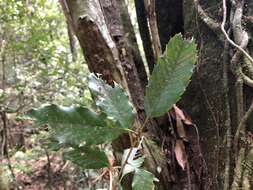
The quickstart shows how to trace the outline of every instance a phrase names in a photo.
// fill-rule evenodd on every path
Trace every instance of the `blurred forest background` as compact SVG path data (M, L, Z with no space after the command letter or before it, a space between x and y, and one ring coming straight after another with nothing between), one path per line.
M17 185L22 189L50 189L54 186L58 189L77 189L77 187L90 187L91 180L89 178L95 179L96 173L86 173L76 167L72 166L61 158L59 154L47 150L43 137L48 135L47 128L40 130L32 128L30 122L22 118L23 113L32 108L45 103L52 103L64 105L90 105L90 95L85 81L88 71L77 40L68 26L58 1L52 0L31 0L27 1L5 0L0 0L0 64L0 110L1 114L0 129L0 151L1 169L6 179Z

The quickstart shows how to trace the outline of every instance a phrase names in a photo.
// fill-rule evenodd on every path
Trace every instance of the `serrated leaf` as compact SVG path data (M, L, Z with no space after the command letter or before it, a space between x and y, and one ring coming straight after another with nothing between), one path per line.
M87 108L83 107L75 107L77 108L70 107L66 107L54 105L47 105L40 108L31 110L28 114L31 117L35 118L38 123L43 124L48 124L51 126L54 139L58 141L61 144L68 144L73 145L86 144L84 145L99 144L110 142L116 138L124 132L122 128L117 126L113 121L108 119L106 115L102 113L99 114Z
M150 172L143 169L139 169L135 172L133 180L132 185L133 190L153 190L155 186L154 183L154 181L158 181L158 179L151 173Z
M163 55L158 60L158 64L156 65L150 78L149 83L146 89L145 104L144 102L146 112L149 117L157 117L162 115L166 113L179 99L185 90L189 82L190 78L192 74L193 66L196 61L197 56L196 49L196 44L192 41L188 41L183 39L181 35L175 35L169 42Z
M142 156L138 158L136 158L136 154L137 156L138 154L139 149L137 148L133 148L129 156L126 164L123 170L122 174L122 178L126 175L137 170L137 169L141 167L144 161L145 157L143 156ZM130 149L125 149L122 157L121 165L122 167L125 162L129 153Z
M97 148L89 148L86 147L82 148L74 149L64 153L63 155L65 159L70 160L70 161L84 169L98 169L109 166L108 165L108 161L106 156L104 152L102 152Z
M120 125L124 128L129 128L133 125L134 119L134 115L133 108L125 91L117 84L115 84L114 88L107 84L101 79L97 78L94 74L91 74L88 78L88 85L91 92L95 97L97 106L99 106L108 116L113 118L120 123Z

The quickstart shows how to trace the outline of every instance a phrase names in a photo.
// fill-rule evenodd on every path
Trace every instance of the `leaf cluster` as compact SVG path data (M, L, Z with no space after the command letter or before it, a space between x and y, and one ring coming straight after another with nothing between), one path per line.
M29 115L37 120L41 124L45 124L49 125L52 132L52 137L57 143L61 147L67 148L64 154L66 159L68 159L85 169L98 168L109 166L106 154L97 147L102 144L109 143L132 128L136 115L127 95L125 91L117 84L113 87L110 86L94 74L91 74L88 78L88 86L96 105L94 109L83 107L66 107L54 105L49 105L36 109L30 110ZM159 59L150 78L149 83L146 89L145 104L145 109L148 118L161 116L168 112L177 101L178 101L188 85L193 70L193 66L196 60L196 44L192 41L184 40L181 35L176 35L169 42L164 53ZM124 151L122 160L123 176L134 171L134 176L132 186L134 190L145 189L153 189L155 178L153 174L141 168L144 161L145 155L135 159L138 148L133 147Z

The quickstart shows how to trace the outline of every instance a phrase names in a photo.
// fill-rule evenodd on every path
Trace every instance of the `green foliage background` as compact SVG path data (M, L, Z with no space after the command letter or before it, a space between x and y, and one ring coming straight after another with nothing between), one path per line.
M39 105L45 102L60 103L66 105L87 103L88 99L82 98L85 96L89 97L89 93L85 85L85 77L87 74L87 69L85 64L83 64L84 60L78 46L77 52L77 60L73 61L70 49L69 40L66 22L58 4L53 0L32 0L28 1L4 0L0 0L0 38L1 44L0 59L0 73L1 81L0 100L1 106L10 111L14 111L18 110L21 112L28 109L33 105Z

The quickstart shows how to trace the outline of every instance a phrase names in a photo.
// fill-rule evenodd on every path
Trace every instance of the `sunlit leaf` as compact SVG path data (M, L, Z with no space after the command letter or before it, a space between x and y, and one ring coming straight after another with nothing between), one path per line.
M175 35L169 42L163 55L159 58L158 63L155 67L153 72L150 78L149 83L146 89L145 104L145 108L146 112L149 117L157 117L162 115L166 113L179 99L185 90L189 82L193 70L193 66L196 61L197 56L196 49L196 44L192 41L188 41L183 39L181 35Z
M98 106L109 116L113 118L120 123L123 128L129 128L133 125L134 119L134 115L133 108L129 101L129 99L125 91L117 84L116 83L114 88L104 82L103 80L98 78L93 74L91 74L88 78L88 84L90 89L92 93L95 97L97 106Z

